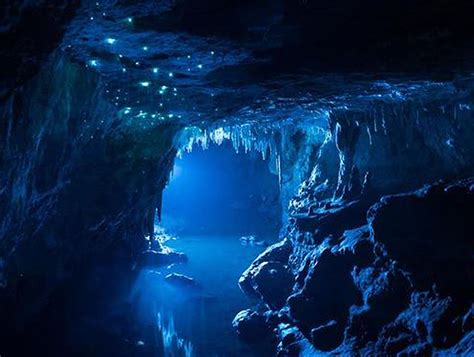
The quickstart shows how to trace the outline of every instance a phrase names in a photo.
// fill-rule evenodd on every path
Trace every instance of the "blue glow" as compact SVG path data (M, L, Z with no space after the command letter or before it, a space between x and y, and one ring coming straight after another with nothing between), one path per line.
M97 60L91 60L87 63L89 63L89 65L93 67L97 67L98 65L99 64Z
M163 226L177 234L184 232L196 234L200 232L239 234L245 235L254 234L261 238L272 235L276 237L280 227L281 211L279 200L279 188L277 175L270 173L269 162L263 160L258 152L242 153L236 153L229 140L224 142L219 146L212 143L207 151L196 147L191 153L185 153L182 158L175 161L174 173L168 186L164 191L163 202Z
M107 44L113 45L117 40L114 38L106 38L105 41Z
M156 74L159 72L159 68L156 68L156 67L152 69L152 71L155 75Z
M149 87L151 83L148 81L143 81L139 83L142 87Z

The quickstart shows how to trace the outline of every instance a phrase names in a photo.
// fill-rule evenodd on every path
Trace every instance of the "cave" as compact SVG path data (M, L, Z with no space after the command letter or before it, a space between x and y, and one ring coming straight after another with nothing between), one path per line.
M473 222L474 200L474 5L471 0L433 1L225 0L57 0L47 1L5 0L0 8L0 356L305 356L474 356Z
M229 139L219 145L211 144L204 149L199 146L181 154L175 160L168 184L163 191L162 206L157 224L170 233L176 235L190 234L195 235L236 235L242 237L255 237L256 241L275 240L278 236L282 219L282 209L279 197L279 179L276 167L266 155L256 151L247 151L235 149Z

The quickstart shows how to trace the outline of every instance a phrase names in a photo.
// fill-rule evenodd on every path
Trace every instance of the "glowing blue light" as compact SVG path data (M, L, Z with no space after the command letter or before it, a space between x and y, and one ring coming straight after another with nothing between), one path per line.
M122 72L125 73L127 71L126 68L122 68Z
M156 68L156 67L152 69L153 73L156 74L159 72L159 68Z
M148 51L149 47L148 49L148 46L144 46L143 49L144 51Z
M131 112L131 108L130 107L127 107L126 109L125 107L124 114L129 114Z
M202 64L198 64L197 68L198 67L200 69L204 68L203 67L203 65Z
M139 83L142 87L149 87L151 83L147 81L143 81Z
M93 67L97 67L98 65L98 61L96 60L90 60L89 63L89 65Z
M107 44L113 45L117 40L114 38L106 38L105 41Z
M133 22L133 18L129 17L128 16L127 21L128 23L132 23Z
M172 77L175 75L171 72L170 71L168 75L170 76L168 77Z
M138 66L140 65L140 62L136 61L138 62L135 62L135 65Z
M191 56L189 55L186 56L188 57L186 58L191 59Z
M214 55L216 53L213 51L211 51L211 55Z
M165 85L163 85L161 88L161 90L165 91L169 88Z

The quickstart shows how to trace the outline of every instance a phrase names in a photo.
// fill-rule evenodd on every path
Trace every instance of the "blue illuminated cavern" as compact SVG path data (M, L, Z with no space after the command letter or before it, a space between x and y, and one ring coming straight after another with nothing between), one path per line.
M0 356L153 356L157 357L224 356L474 356L474 339L474 3L470 0L98 0L3 0L0 9Z

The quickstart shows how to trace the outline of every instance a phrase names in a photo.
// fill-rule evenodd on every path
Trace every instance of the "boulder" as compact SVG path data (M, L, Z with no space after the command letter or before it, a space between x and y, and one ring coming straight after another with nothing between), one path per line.
M185 288L195 287L198 285L197 284L194 279L182 274L176 273L171 273L166 276L165 279L166 282L176 287Z
M269 261L282 263L283 264L287 264L290 255L292 251L292 247L290 242L287 238L281 241L270 246L253 261L249 268L244 271L239 279L239 288L247 295L251 297L258 298L262 296L255 290L253 280L255 274L258 270L257 268L264 262L269 262Z
M256 342L261 339L266 337L269 333L271 329L267 323L265 316L251 309L248 309L241 311L237 314L232 322L233 327L242 339L248 342Z
M293 275L288 267L279 262L272 262L265 262L259 265L255 270L252 277L252 282L254 290L258 293L261 299L271 308L277 310L283 307L292 290L294 283L294 279Z

